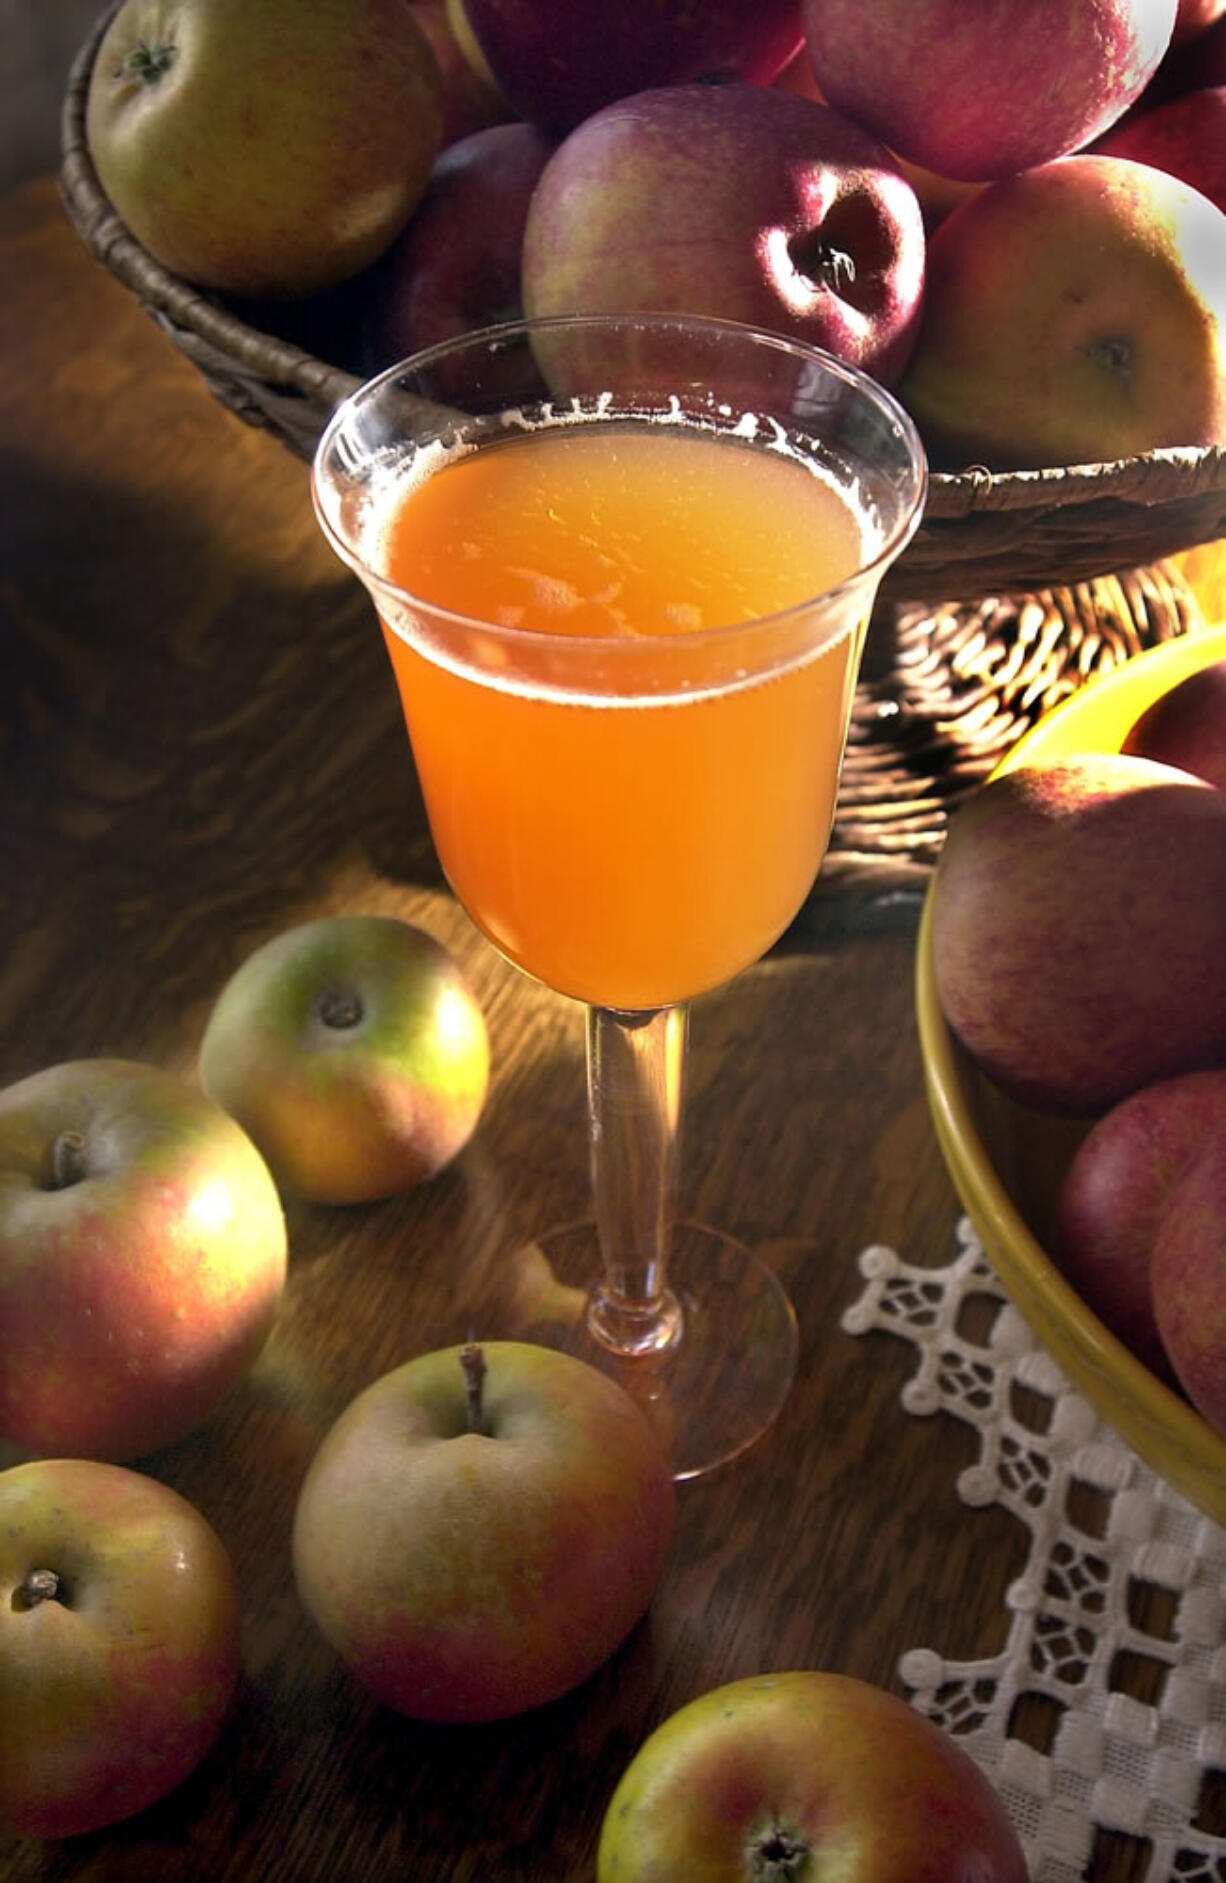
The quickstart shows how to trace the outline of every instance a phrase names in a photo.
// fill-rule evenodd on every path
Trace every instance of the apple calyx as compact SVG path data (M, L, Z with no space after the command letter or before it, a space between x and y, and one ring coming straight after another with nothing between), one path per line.
M351 1030L360 1024L364 1016L364 1008L360 996L350 988L327 989L320 996L316 1006L318 1017L324 1026L337 1031Z
M1102 370L1109 378L1122 380L1126 385L1131 378L1132 344L1126 334L1104 335L1083 348L1090 361Z
M811 1845L781 1824L773 1823L768 1827L756 1830L746 1846L747 1876L751 1883L800 1883L806 1872L811 1854Z
M857 278L856 264L852 254L819 233L811 232L789 243L789 256L796 269L819 285L826 287L837 296L845 297L854 286Z
M28 1572L19 1586L14 1597L13 1606L19 1610L30 1610L49 1600L62 1599L60 1578L55 1571L48 1569L36 1569Z
M68 1188L82 1180L86 1173L86 1140L82 1133L74 1129L68 1129L57 1135L52 1148L50 1189L57 1190Z
M131 50L122 60L116 77L136 77L147 87L154 87L172 67L178 55L178 48L174 44L142 42Z
M479 1343L469 1341L460 1349L460 1363L464 1377L467 1406L467 1432L489 1437L483 1405L483 1386L487 1368L483 1351Z

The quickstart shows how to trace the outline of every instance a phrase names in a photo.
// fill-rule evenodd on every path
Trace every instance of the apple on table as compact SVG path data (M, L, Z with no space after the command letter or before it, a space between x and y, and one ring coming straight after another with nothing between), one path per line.
M37 1072L0 1093L0 1437L27 1452L126 1460L178 1440L208 1418L253 1362L270 1332L286 1279L287 1235L280 1200L268 1168L240 1126L193 1085L161 1069L128 1060L73 1061Z
M459 1153L477 1125L488 1090L490 1060L488 1032L480 1005L453 955L435 937L400 919L362 913L315 918L268 939L243 960L223 987L208 1017L198 1056L203 1089L251 1136L281 1188L309 1202L349 1204L390 1196L434 1176Z
M597 1883L789 1883L789 1879L836 1877L844 1883L1026 1883L1027 1867L1020 1838L989 1779L955 1740L898 1697L865 1681L823 1670L792 1670L743 1678L709 1690L674 1712L644 1742L620 1778L604 1815L597 1856Z
M659 311L733 319L819 345L888 384L898 378L918 331L924 276L925 235L919 202L887 150L853 122L809 99L766 85L672 86L617 101L590 117L563 140L544 168L529 207L523 247L523 300L528 316Z
M302 1485L293 1526L293 1564L303 1606L354 1676L376 1699L411 1717L439 1723L500 1719L544 1704L575 1687L610 1657L647 1609L671 1546L677 1500L664 1449L640 1406L610 1376L566 1353L528 1343L494 1341L424 1354L391 1371L358 1395L326 1435Z
M103 1828L146 1808L184 1780L213 1745L229 1712L240 1672L239 1594L229 1555L214 1529L197 1509L169 1486L125 1467L73 1458L29 1462L0 1472L0 1836L57 1839Z

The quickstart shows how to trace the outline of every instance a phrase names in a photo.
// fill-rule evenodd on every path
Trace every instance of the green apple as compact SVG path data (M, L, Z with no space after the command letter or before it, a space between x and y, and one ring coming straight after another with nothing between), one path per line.
M249 1366L265 1341L283 1292L288 1244L280 1200L266 1165L239 1126L193 1085L157 1068L128 1060L72 1061L35 1074L0 1092L0 1436L26 1451L114 1460L133 1458L178 1439L205 1421Z
M73 1459L35 1461L0 1472L0 1835L54 1839L102 1828L145 1808L184 1780L214 1743L229 1710L240 1671L239 1596L230 1559L219 1537L200 1512L167 1485L120 1466Z
M824 1671L790 1671L741 1679L704 1693L665 1720L644 1743L623 1774L606 1811L598 1849L596 1883L795 1883L828 1878L848 1883L1026 1883L1026 1864L1018 1835L986 1775L954 1740L898 1697L860 1680Z
M491 1720L539 1706L578 1685L611 1655L647 1608L671 1545L676 1495L664 1453L645 1415L620 1385L595 1367L561 1352L517 1341L427 1353L383 1376L355 1399L326 1436L303 1482L292 1531L295 1573L303 1605L359 1682L379 1700L412 1717L439 1722Z
M208 1020L200 1049L199 1072L204 1089L243 1126L265 1157L282 1189L314 1202L347 1204L393 1195L437 1174L467 1142L479 1118L490 1078L488 1033L480 1006L453 956L433 937L399 919L369 915L322 917L275 936L248 956L225 985Z
M100 44L91 74L86 123L88 146L104 190L134 236L167 268L204 287L250 296L306 295L353 276L386 248L407 222L422 194L441 136L442 74L409 0L123 0Z
M1108 460L1165 446L1206 446L1226 443L1226 216L1209 199L1165 172L1118 157L1082 155L1058 160L987 187L953 210L930 235L921 333L898 391L937 462L1024 469Z

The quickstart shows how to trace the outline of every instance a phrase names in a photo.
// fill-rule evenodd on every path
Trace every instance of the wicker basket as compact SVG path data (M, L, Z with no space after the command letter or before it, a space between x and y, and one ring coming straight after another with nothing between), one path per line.
M1226 534L1226 449L1165 449L1118 461L1051 470L995 474L984 471L933 474L925 519L914 543L887 578L884 594L899 600L974 598L1003 590L1021 592L1088 580L1129 566L1143 565ZM223 303L167 272L130 235L102 191L85 143L85 112L92 62L110 12L103 14L73 64L63 113L62 186L68 215L93 254L132 292L203 375L217 397L245 421L272 430L293 453L308 459L332 408L358 384L355 377L248 323Z

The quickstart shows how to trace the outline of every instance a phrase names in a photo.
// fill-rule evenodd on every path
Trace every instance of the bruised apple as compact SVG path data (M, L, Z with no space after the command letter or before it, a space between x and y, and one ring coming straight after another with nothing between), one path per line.
M931 889L933 963L939 1000L950 1027L983 1072L1012 1097L1046 1110L1078 1115L1103 1111L1148 1083L1226 1063L1226 797L1186 772L1133 756L1101 753L1000 772L960 806L950 826Z
M341 1204L365 1201L400 1192L437 1174L465 1145L480 1117L489 1081L489 1044L482 1009L452 955L428 933L395 918L361 914L318 918L272 938L244 960L222 990L207 1021L198 1059L203 1088L251 1135L283 1190L314 1202Z
M225 1546L202 1514L169 1486L125 1467L76 1459L32 1461L0 1472L0 1836L57 1839L103 1828L146 1808L184 1780L214 1743L227 1716L240 1672L239 1594Z
M287 1236L281 1205L269 1171L247 1136L229 1116L186 1080L138 1062L99 1059L70 1062L30 1075L0 1094L0 1436L29 1452L125 1460L178 1440L206 1420L253 1362L270 1330L286 1282Z
M1226 791L1226 657L1188 675L1151 704L1127 732L1123 745L1124 752L1179 767Z
M1026 1883L1027 1867L1018 1834L986 1775L951 1737L900 1698L861 1680L825 1671L791 1671L744 1678L710 1690L673 1713L639 1748L613 1793L603 1821L597 1855L597 1883L787 1883L787 1879L836 1877L846 1883Z
M612 1378L570 1355L524 1342L493 1342L424 1354L382 1377L357 1397L327 1434L302 1484L293 1529L293 1562L303 1605L353 1674L378 1700L412 1717L434 1721L487 1721L536 1707L577 1686L611 1655L647 1609L671 1544L676 1495L664 1453L644 1413Z
M1166 172L1119 157L1078 154L993 184L954 209L929 237L923 322L899 392L937 462L1021 469L1109 460L1166 446L1210 446L1226 442L1226 216L1207 198Z

